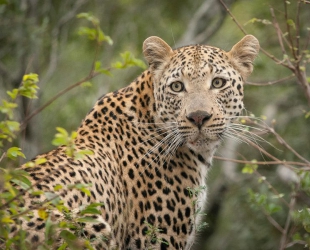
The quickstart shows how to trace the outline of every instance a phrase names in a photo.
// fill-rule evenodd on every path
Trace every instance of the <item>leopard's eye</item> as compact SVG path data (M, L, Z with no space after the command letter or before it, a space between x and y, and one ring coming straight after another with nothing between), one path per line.
M184 84L182 82L176 81L178 82L173 82L170 86L171 90L175 92L180 92L184 90Z
M227 83L226 79L220 78L214 78L212 82L212 87L215 88L222 88L224 85L225 87L226 81Z

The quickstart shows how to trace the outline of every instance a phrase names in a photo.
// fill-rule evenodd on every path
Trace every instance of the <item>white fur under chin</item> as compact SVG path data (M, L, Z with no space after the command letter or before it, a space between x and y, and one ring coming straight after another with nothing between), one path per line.
M197 198L197 203L199 208L200 207L201 208L201 212L204 213L207 202L207 192L208 194L206 179L207 181L207 176L209 168L209 165L207 165L199 161L198 163L198 167L202 176L200 184L200 187L204 187L206 188L202 189ZM210 147L208 153L202 154L208 164L212 165L212 159L214 154L216 150L216 146L221 142L218 141L213 141L213 145L212 143L213 148L211 150ZM185 250L190 250L194 244L196 237L197 233L198 233L195 228L189 237L186 245L184 249ZM202 221L202 216L197 215L195 219L195 226L199 225ZM209 147L211 146L210 144Z

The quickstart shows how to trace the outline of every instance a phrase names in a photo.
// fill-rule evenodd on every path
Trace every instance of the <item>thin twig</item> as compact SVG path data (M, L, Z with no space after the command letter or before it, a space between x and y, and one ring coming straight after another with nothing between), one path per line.
M280 144L284 146L297 156L299 159L307 163L308 164L310 164L310 161L309 161L302 156L297 152L282 138L274 129L267 126L265 128L275 135L276 138Z
M276 31L278 37L278 41L283 55L287 55L288 54L283 43L283 37L284 39L284 40L288 46L289 47L291 47L290 43L284 38L283 33L281 29L274 13L274 9L271 7L270 6L270 10L273 20L273 25ZM287 56L287 58L284 57L283 61L286 61L290 68L290 69L294 69L294 67Z
M6 152L5 152L1 155L0 159L0 163L2 161L6 154Z
M230 10L222 0L219 0L222 5L225 9L232 19L243 33L245 35L247 35L247 33L243 27L241 25L236 19L233 14L232 14Z
M286 23L286 27L288 35L288 40L289 38L291 52L295 60L297 60L297 56L295 52L293 39L292 36L290 25L288 21L289 20L288 16L287 5L287 1L285 0L283 0L284 6L284 18Z
M262 210L263 212L270 223L277 229L282 233L284 232L284 230L271 215L263 209Z
M289 206L289 210L286 221L285 225L284 230L282 233L282 236L280 242L280 249L278 250L284 250L286 247L287 236L291 221L291 211L293 211L295 205L296 199L294 194L292 194L292 195Z
M98 75L102 74L99 72L95 72L95 63L97 59L100 45L98 42L97 45L95 49L95 55L94 59L92 63L91 69L88 75L89 76L87 76L81 80L69 86L61 91L44 104L44 105L37 109L33 111L30 115L25 118L20 127L21 129L22 130L26 128L27 124L32 118L43 110L51 104L60 97L68 92L74 88L78 87L79 86L83 83L92 79ZM111 67L110 67L106 69L111 71Z
M79 86L83 83L91 79L100 74L99 72L94 73L93 71L93 73L88 75L88 76L81 80L69 86L63 90L61 91L53 97L42 106L39 108L35 110L28 116L24 119L20 126L21 130L25 129L25 128L27 124L32 118L43 110L51 104L60 97L74 88L78 87Z
M300 1L298 1L297 4L296 21L295 20L296 26L296 37L295 35L296 41L296 52L298 60L297 61L297 65L298 65L302 57L301 55L300 57Z
M243 33L246 35L248 33L245 30L236 19L229 9L222 0L219 0L220 2L227 12L231 17L232 19ZM261 47L260 50L263 53L268 57L274 61L278 64L282 64L281 65L286 67L290 69L291 69L291 67L280 60L273 55L268 52Z
M287 53L284 45L283 42L282 37L283 39L283 33L280 27L275 15L274 10L271 6L270 9L270 10L273 21L273 25L277 33L279 43L283 54L286 55L287 55Z
M302 156L289 145L275 130L275 129L271 127L266 124L256 124L258 125L263 129L273 134L276 138L279 143L284 146L297 156L298 158L308 164L310 164L310 161L305 158ZM274 161L276 159L275 157Z
M270 188L271 188L272 192L278 197L279 197L280 200L288 207L289 207L289 203L282 197L281 196L281 195L272 185L266 178L262 178L263 177L256 169L255 174L259 176L259 178L261 178L263 182Z
M215 156L212 158L223 161L228 161L237 163L248 164L254 164L267 166L268 165L292 165L301 166L305 166L310 168L310 164L298 162L288 161L280 161L282 160L274 161L255 161L255 162L247 160L242 160L226 158L218 156Z
M266 82L261 83L257 83L246 81L245 84L247 85L262 86L268 86L279 83L282 83L286 81L295 77L295 76L296 75L292 74L291 75L277 80Z

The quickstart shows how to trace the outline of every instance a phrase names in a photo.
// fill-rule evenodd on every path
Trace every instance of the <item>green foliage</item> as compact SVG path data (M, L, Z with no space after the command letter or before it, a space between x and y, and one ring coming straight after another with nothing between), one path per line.
M56 133L55 137L52 142L53 145L58 146L66 146L66 154L70 157L75 158L73 159L78 159L82 158L86 155L90 155L94 154L93 151L89 150L81 149L77 149L75 144L75 140L77 136L77 132L75 131L71 132L71 134L68 133L64 128L58 127L55 129L59 132L57 133Z
M196 218L199 216L204 216L207 214L203 212L200 206L204 204L198 204L198 196L203 192L206 190L206 186L199 186L197 187L192 188L188 187L186 188L189 194L189 196L192 200L191 204L192 208L195 212L193 215L194 226L197 233L198 232L202 232L208 225L208 223L203 221L198 224L196 222Z
M265 25L271 25L272 23L272 22L266 19L264 19L252 18L251 20L247 21L244 25L252 24L257 22L260 23L264 24Z
M22 84L19 88L17 93L30 99L33 99L38 98L36 94L37 94L37 89L40 88L36 85L39 81L38 75L36 74L31 73L23 76ZM13 92L9 94L12 99L14 100L16 98L15 93L17 92L13 90Z
M0 121L0 152L4 145L4 141L12 142L15 137L17 132L19 132L20 128L20 122L16 121L14 115L14 110L19 106L16 102L17 96L23 96L28 98L33 99L37 98L37 91L39 88L37 85L39 80L38 75L33 73L31 73L23 76L22 82L20 87L16 88L11 91L7 91L8 96L10 97L11 101L2 100L2 105L0 105L0 113L5 114L5 119L2 121ZM13 147L7 150L7 157L11 158L15 158L18 156L25 158L24 154L16 147Z
M301 171L299 172L300 182L300 189L306 193L306 194L310 196L310 172L306 171Z
M149 247L148 245L147 250L151 250L152 249L151 244L162 243L168 246L169 246L169 243L163 239L157 236L163 231L163 230L151 224L146 221L144 221L144 223L147 227L148 228L146 232L145 233L149 240Z
M267 194L254 192L253 190L249 189L248 191L249 197L249 201L251 204L251 205L255 207L256 206L262 209L268 214L270 215L278 212L282 210L282 207L278 204L275 203L282 195L279 197L270 195L268 196Z
M124 69L131 66L137 66L143 69L146 69L146 67L145 63L141 60L134 57L131 53L132 52L127 51L123 53L121 53L121 55L122 61L118 61L112 64L112 68L120 69Z
M17 104L15 103L5 101L7 100L2 100L2 105L0 107L0 112L7 115L9 119L13 119L13 111L17 106ZM16 98L15 96L14 99Z
M57 239L63 239L57 249L93 249L91 240L84 234L83 223L98 223L98 220L93 216L101 216L100 208L105 205L101 203L91 203L85 206L81 206L78 213L74 213L67 207L66 207L58 194L62 191L76 189L90 197L92 184L81 183L65 186L59 184L54 186L49 192L44 192L35 188L34 184L29 180L29 176L27 172L20 169L0 167L0 237L1 239L0 246L9 249L15 248L28 250L32 247L25 243L26 239L26 232L21 229L17 230L17 234L13 237L9 235L10 227L15 226L19 229L20 219L28 220L33 213L37 213L40 219L45 222L45 240L37 249L50 249L55 247ZM39 78L37 74L31 73L24 75L19 87L7 92L9 100L2 100L0 107L0 113L4 115L4 119L0 123L0 161L1 162L5 157L9 159L17 166L19 157L25 158L25 155L20 147L7 145L13 142L20 130L21 124L17 120L15 113L18 108L19 101L18 97L24 97L28 99L37 99L37 95ZM65 148L66 154L74 160L93 155L93 151L85 149L80 149L76 144L77 131L69 133L65 128L57 127L57 132L52 142L53 146L60 146ZM92 87L90 80L97 74L104 74L109 75L112 68L122 69L133 66L145 67L144 63L136 58L128 51L120 55L124 61L115 64L115 67L103 68L99 61L94 61L94 68L89 76L88 80L78 82L75 86ZM100 27L99 19L87 13L80 13L77 18L83 18L90 22L93 27L80 27L78 34L87 36L89 40L93 40L99 45L105 42L112 45L112 39L108 36L104 34ZM44 202L35 202L31 210L25 207L19 205L24 203L23 196L26 192L34 196L45 196ZM46 163L47 159L43 157L39 157L24 164L24 168L31 168ZM62 215L64 219L60 221L55 221L54 212Z
M98 18L89 13L81 13L77 15L77 18L84 18L90 22L94 28L82 27L79 28L78 33L78 34L83 36L87 36L89 40L96 40L98 44L103 43L101 42L106 42L110 45L114 44L113 43L112 39L108 36L104 34L100 27L100 22Z
M18 157L19 156L25 158L26 158L24 154L22 153L20 148L16 147L12 147L8 149L7 152L7 157L11 159L14 159Z
M251 164L247 163L247 165L246 163L242 170L242 173L247 174L252 174L257 170L258 166L256 163L257 161L255 160L250 161L253 163Z

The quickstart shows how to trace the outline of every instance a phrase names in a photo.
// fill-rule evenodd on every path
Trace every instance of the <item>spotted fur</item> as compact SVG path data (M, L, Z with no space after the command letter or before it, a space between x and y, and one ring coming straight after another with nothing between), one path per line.
M197 211L203 208L206 198L206 189L202 187L197 197L189 190L206 186L206 176L211 164L213 154L218 147L228 125L239 115L243 108L243 81L253 71L252 63L259 50L259 44L255 37L248 35L235 45L230 52L206 45L185 46L174 50L158 37L150 37L144 43L143 48L145 57L149 65L149 69L145 71L127 87L101 97L79 127L75 143L78 150L90 149L94 154L85 156L82 160L68 157L64 146L39 156L47 159L47 163L31 168L22 167L28 171L36 189L54 193L54 187L59 184L64 188L56 192L74 216L78 216L80 206L92 203L103 203L100 209L101 214L97 216L98 224L82 224L84 236L94 240L93 244L98 249L190 249L194 242L197 226L200 222L200 217ZM44 241L45 222L36 213L27 221L22 221L22 228L28 232L28 241L34 246ZM24 206L30 208L46 199L44 195L32 196L26 193ZM89 196L77 189L69 189L70 184L91 183ZM55 222L63 219L63 214L56 211L50 211ZM150 234L150 226L159 230L155 230ZM18 229L13 227L12 234Z

